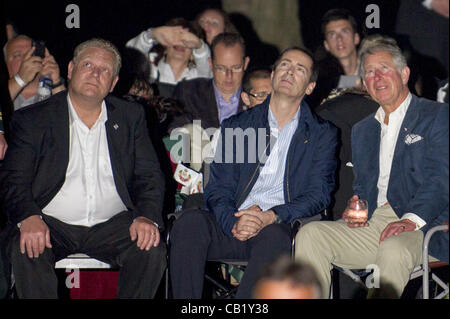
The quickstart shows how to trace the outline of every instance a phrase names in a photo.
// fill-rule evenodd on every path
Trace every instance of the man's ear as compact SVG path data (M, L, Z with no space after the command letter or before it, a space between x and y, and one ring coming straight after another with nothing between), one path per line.
M360 37L358 33L355 33L354 36L354 41L356 47L360 42Z
M241 98L243 101L245 105L250 106L250 100L249 96L246 92L242 91L241 94Z
M211 72L213 71L213 69L212 60L210 56L208 59L208 61Z
M328 44L326 40L324 40L323 43L324 47L327 52L330 52L330 49Z
M70 61L68 65L68 71L67 78L70 80L72 76L73 67L74 67L73 61Z
M246 70L250 61L250 59L247 55L247 57L245 57L244 62L244 70Z
M313 91L316 85L316 82L310 82L307 87L305 93L307 94L305 95L310 95Z
M116 75L115 79L114 79L109 92L111 93L116 85L119 79L118 75L117 77Z
M401 75L402 81L404 85L408 85L407 84L409 80L410 75L410 71L409 67L405 66L402 70Z

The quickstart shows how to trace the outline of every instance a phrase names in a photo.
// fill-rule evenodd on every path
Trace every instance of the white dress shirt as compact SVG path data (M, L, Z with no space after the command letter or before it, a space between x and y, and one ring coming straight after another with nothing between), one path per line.
M405 116L412 98L410 93L395 111L389 114L389 124L384 124L385 113L382 107L378 109L375 115L375 118L381 125L380 151L379 156L379 176L377 184L378 189L377 206L378 207L382 206L388 202L387 197L388 188L392 164L395 149L400 129ZM412 213L407 213L400 219L409 219L417 224L417 229L422 227L427 223L418 216Z
M105 124L107 120L106 103L102 101L101 112L95 124L89 129L78 116L68 93L67 97L69 112L69 161L63 186L56 195L43 210L44 214L51 216L65 223L90 227L108 220L115 215L127 209L117 192L113 176L109 153Z
M131 39L126 43L126 47L134 48L141 52L147 56L152 66L151 69L151 80L174 85L183 80L189 80L202 77L207 78L212 78L212 72L209 65L210 50L208 45L201 39L202 45L199 49L194 49L192 51L195 63L195 67L189 67L185 69L179 79L176 81L172 68L165 62L165 58L161 59L157 65L154 64L154 60L157 55L149 52L157 43L151 36L151 30L145 30L135 37Z

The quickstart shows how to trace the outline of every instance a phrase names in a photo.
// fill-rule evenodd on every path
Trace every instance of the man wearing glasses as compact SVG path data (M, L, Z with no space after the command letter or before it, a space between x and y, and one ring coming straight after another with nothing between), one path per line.
M235 298L251 298L253 287L262 268L280 255L289 253L291 248L289 223L298 218L316 215L330 204L330 192L334 189L334 176L337 165L336 148L338 142L337 129L328 122L318 118L304 101L304 97L314 90L317 73L311 52L294 46L284 51L276 63L271 74L273 90L271 95L260 105L233 116L223 121L214 160L211 164L209 181L205 188L203 209L186 209L174 223L171 234L170 269L174 298L201 298L206 260L223 259L247 260L248 263ZM253 132L258 143L263 139L262 147L258 149L256 159L254 144L249 140ZM247 134L246 142L239 143L239 132ZM238 154L245 154L244 159Z
M243 90L241 94L241 97L246 106L246 109L251 108L262 103L265 100L272 90L272 85L270 76L271 72L265 69L257 69L247 74L244 78L243 85L242 84Z
M244 104L240 98L242 81L244 73L249 62L249 58L245 56L245 46L244 41L240 35L233 33L223 33L216 36L211 45L211 57L209 61L211 69L213 73L213 79L200 78L181 82L176 86L174 94L174 98L180 102L184 110L183 114L175 118L170 127L172 129L190 124L195 120L201 120L201 128L205 129L213 127L218 128L223 120L243 110Z

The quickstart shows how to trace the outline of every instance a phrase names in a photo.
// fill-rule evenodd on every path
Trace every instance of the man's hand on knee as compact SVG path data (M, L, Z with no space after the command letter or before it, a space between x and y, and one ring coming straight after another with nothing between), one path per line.
M29 258L36 258L44 252L45 248L52 248L50 240L50 231L48 227L39 215L33 215L20 222L20 250L23 255L26 252Z
M129 229L130 233L131 240L134 241L137 239L137 245L141 250L145 250L149 251L153 247L158 247L160 240L160 235L157 225L149 219L145 217L140 216L134 220Z
M381 234L380 237L380 243L386 239L393 235L395 236L398 235L403 232L414 231L416 228L416 224L410 220L408 219L404 219L388 224Z

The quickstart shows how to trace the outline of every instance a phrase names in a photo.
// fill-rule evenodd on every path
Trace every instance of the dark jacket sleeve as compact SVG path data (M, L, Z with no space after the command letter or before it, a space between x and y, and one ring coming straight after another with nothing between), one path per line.
M299 195L286 204L276 206L271 209L285 222L291 222L297 218L314 216L319 213L330 205L331 199L331 194L335 187L335 178L337 163L338 132L336 127L327 122L321 130L321 133L316 140L317 144L308 175L308 183L302 184L302 190ZM294 179L291 183L297 183Z
M230 163L226 163L225 140L225 127L227 127L228 120L225 120L222 124L221 133L214 160L210 167L210 174L209 181L205 189L204 193L206 205L208 210L214 213L218 222L225 234L232 236L231 230L238 219L233 214L238 211L235 200L239 177L239 166L233 161L234 164Z
M34 132L32 119L21 112L15 112L11 120L11 133L8 150L5 157L0 173L0 193L4 209L9 221L15 224L33 215L41 214L41 210L34 200L32 192L32 185L34 177L35 166L37 165L36 134L31 134Z
M165 182L156 153L149 137L145 121L145 112L140 106L138 109L134 134L135 143L134 156L134 170L132 184L131 195L135 208L134 215L147 217L162 226L163 222L161 214L164 196L164 186Z
M442 104L433 121L429 136L428 137L429 141L424 151L424 157L422 171L421 173L424 178L421 184L411 196L411 199L406 208L406 212L414 213L425 221L428 225L440 215L443 211L448 210L449 200L449 110L448 105Z

